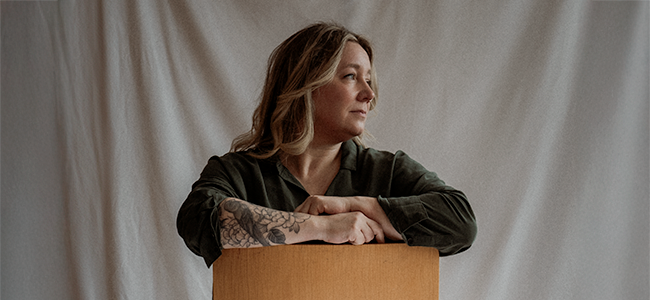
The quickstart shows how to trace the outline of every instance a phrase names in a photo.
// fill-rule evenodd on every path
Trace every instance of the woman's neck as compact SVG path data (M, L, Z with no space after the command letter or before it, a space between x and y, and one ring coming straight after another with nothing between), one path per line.
M282 162L287 169L291 172L294 177L299 180L305 189L312 195L323 195L338 172L340 165L340 157L341 143L331 145L310 145L302 154L295 156L286 156L282 158Z
M287 156L283 158L283 162L290 170L294 176L301 177L309 176L311 174L317 173L325 167L330 166L335 163L340 162L340 154L341 144L339 144L324 146L314 146L310 145L302 154L295 156Z

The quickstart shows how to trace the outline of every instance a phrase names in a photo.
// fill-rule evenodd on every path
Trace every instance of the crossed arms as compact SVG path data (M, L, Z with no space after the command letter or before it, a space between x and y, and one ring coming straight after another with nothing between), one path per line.
M228 198L221 202L218 208L221 241L223 248L245 248L298 243L315 240L319 240L335 244L350 243L356 245L367 243L374 239L381 244L387 238L393 240L402 240L402 237L391 224L376 198L368 197L348 197L310 196L293 212L286 212L256 205L234 198Z
M346 172L352 178L344 177L333 183L343 194L357 191L352 182L366 195L388 195L373 197L339 197L311 196L297 206L299 194L291 190L291 184L285 185L288 179L279 176L264 177L264 174L274 174L277 165L272 163L259 164L256 160L240 154L229 154L223 158L215 157L211 159L180 209L177 218L177 230L191 251L203 257L208 266L221 255L223 248L244 247L260 247L266 245L288 244L314 240L320 240L332 243L363 244L374 239L380 242L387 240L403 240L410 246L436 247L442 256L459 253L469 248L474 240L477 230L475 218L466 196L461 192L447 185L435 175L401 152L389 157L383 153L376 152L361 157L371 162L354 172ZM273 196L266 194L266 187L272 187ZM372 174L390 174L374 178ZM247 201L239 200L241 194Z

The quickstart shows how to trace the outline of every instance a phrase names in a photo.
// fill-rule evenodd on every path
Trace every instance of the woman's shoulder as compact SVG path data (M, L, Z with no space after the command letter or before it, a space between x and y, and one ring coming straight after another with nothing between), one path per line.
M249 149L246 151L229 152L220 156L216 154L209 159L206 169L216 168L228 170L232 171L236 170L239 172L254 172L266 166L270 166L275 165L275 158L272 157L264 159L256 158Z
M277 160L274 155L268 158L260 158L256 151L252 150L245 150L243 151L234 151L228 152L222 155L215 155L210 158L210 160L215 160L225 162L236 162L255 163L263 161L273 161Z
M256 162L257 160L256 158L251 155L250 156L250 151L238 151L236 152L228 152L222 155L215 155L210 158L210 160L216 160L224 162L228 162L232 163L237 162Z

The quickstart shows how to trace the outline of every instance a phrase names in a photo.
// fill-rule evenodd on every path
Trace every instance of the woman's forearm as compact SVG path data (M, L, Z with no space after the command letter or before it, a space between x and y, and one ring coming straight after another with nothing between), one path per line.
M298 243L314 240L321 240L326 242L338 244L347 242L358 245L366 243L376 238L380 242L384 242L384 235L381 225L359 212L344 213L330 216L316 216L303 213L281 211L252 204L245 201L233 198L229 198L220 203L218 210L221 243L223 248L247 248Z
M219 216L221 240L223 248L245 248L298 243L318 238L311 232L306 232L305 227L311 225L305 223L313 217L307 214L285 212L251 204L245 201L230 198L223 201L219 207Z

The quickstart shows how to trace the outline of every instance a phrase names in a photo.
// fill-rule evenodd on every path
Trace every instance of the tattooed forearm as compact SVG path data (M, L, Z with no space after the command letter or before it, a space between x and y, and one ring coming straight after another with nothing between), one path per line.
M234 247L246 248L260 246L269 246L275 244L285 244L286 238L285 233L290 232L298 233L300 230L300 224L305 222L311 216L306 214L298 214L271 209L246 203L239 200L229 199L221 203L220 208L220 229L222 244Z

